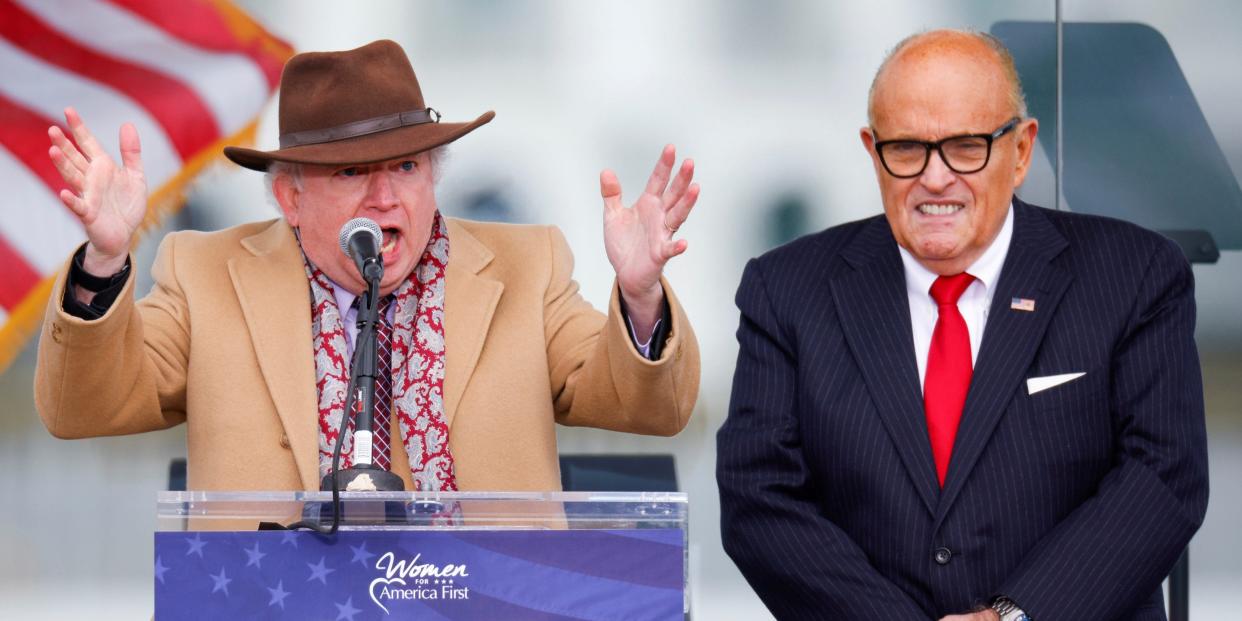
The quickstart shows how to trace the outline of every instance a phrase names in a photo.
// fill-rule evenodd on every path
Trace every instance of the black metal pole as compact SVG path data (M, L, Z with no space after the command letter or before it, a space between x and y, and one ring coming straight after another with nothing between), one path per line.
M1169 621L1189 621L1189 574L1188 547L1183 553L1169 575Z
M368 278L368 289L363 293L358 314L358 332L355 344L354 366L351 370L351 386L356 386L361 407L355 419L355 432L371 432L373 419L375 376L377 368L376 323L378 319L379 291L379 275L374 278ZM400 476L374 466L373 461L358 462L334 475L330 473L321 481L321 489L349 491L404 491L404 483ZM340 434L346 433L350 411L342 421ZM355 441L355 457L360 452Z
M355 421L355 432L371 432L374 408L374 394L377 368L376 339L375 325L378 318L378 282L371 282L363 296L357 316L357 334L354 345L360 352L357 361L359 368L354 370L358 378L358 387L361 406Z

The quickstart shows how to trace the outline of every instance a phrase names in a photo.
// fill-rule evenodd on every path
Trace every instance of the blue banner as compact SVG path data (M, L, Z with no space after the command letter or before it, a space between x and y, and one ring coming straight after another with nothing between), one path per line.
M599 621L683 620L684 532L680 529L641 530L342 531L330 538L307 532L162 532L155 535L155 619L320 619L358 621L370 619Z

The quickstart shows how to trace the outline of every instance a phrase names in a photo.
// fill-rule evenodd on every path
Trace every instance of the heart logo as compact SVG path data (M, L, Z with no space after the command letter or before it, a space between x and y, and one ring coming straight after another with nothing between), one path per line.
M381 584L385 586L396 584L404 587L406 584L402 578L395 578L389 579L381 577L373 580L370 585L370 596L373 602L385 612L385 614L390 614L390 612L376 597L375 590L376 586Z

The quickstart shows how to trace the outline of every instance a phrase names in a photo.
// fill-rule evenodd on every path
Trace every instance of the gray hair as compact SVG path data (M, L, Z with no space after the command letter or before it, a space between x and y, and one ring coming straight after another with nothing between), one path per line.
M274 185L277 179L282 176L288 176L298 191L303 190L303 164L293 162L273 161L265 172L264 179L268 198L273 205L279 208L274 193ZM443 167L447 162L449 154L448 145L442 145L425 152L431 165L434 185L438 186L442 176Z
M906 37L888 52L874 75L868 94L867 112L869 125L874 126L874 102L876 87L880 77L895 57L905 49L924 37L935 34L956 34L972 38L984 44L996 54L1009 87L1007 95L1011 107L1019 118L1027 118L1028 112L1025 96L1012 54L1000 39L989 33L970 29L944 29L942 30L920 32Z

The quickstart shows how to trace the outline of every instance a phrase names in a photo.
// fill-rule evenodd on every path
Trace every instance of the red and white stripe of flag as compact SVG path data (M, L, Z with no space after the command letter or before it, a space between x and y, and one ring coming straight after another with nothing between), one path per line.
M277 86L281 69L293 50L225 0L0 0L0 184L4 196L0 203L0 372L5 368L40 321L54 275L74 248L86 240L82 227L55 195L64 185L48 157L48 126L64 124L62 110L72 104L89 124L101 144L117 158L119 151L117 129L123 122L133 122L142 138L145 173L151 194L148 216L149 222L180 206L180 190L189 178L220 153L222 145L251 142L258 114Z

